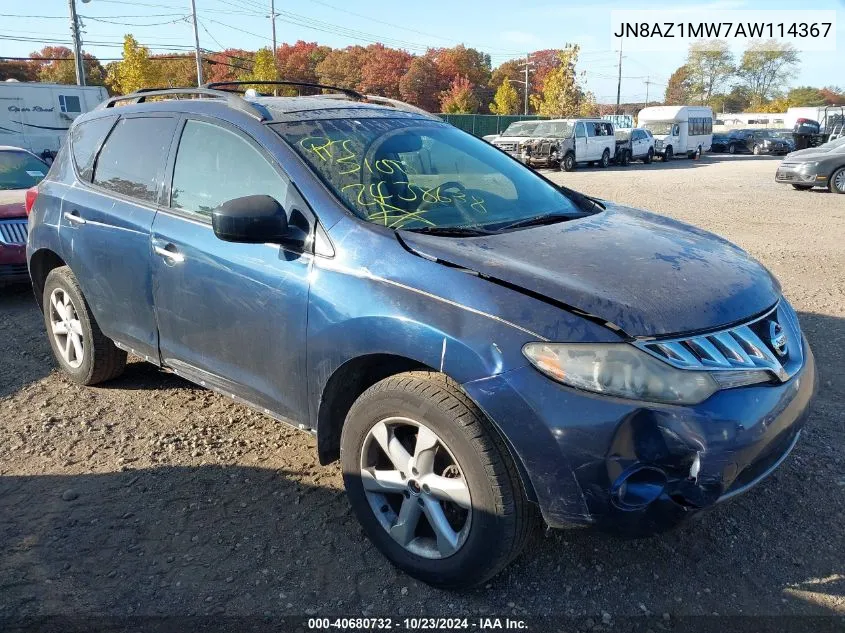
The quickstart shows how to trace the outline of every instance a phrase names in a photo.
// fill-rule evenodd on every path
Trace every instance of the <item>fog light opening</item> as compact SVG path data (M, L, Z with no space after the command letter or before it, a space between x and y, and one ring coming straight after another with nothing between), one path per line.
M661 496L666 486L666 475L662 470L651 467L639 467L622 474L615 482L612 490L615 500L620 507L627 510L636 510L644 508Z

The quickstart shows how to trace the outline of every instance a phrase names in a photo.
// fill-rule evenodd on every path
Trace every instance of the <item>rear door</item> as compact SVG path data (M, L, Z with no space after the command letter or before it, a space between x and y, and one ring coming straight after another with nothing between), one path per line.
M62 201L59 232L64 246L64 253L103 332L141 356L151 360L157 360L157 331L152 299L150 251L150 235L169 151L177 121L173 116L132 115L123 117L115 123L116 117L94 119L77 126L72 133L71 142L78 178L90 186L69 188Z
M296 421L307 414L305 347L309 272L313 264L310 249L274 244L241 244L222 241L215 236L211 224L211 211L225 201L249 195L270 195L282 205L291 221L312 236L316 220L276 162L259 144L241 130L219 120L198 117L186 119L173 163L169 211L159 213L153 225L153 275L161 361L187 377Z

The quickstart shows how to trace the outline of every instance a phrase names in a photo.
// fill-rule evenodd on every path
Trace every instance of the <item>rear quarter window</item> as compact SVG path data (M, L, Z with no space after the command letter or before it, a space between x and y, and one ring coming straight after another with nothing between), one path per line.
M117 117L104 117L87 121L75 126L71 134L71 142L73 159L80 177L83 181L90 182L92 177L96 153L115 121Z
M164 173L164 169L176 124L176 119L167 117L134 117L120 120L108 137L97 159L93 182L97 185L120 194L146 202L155 202Z

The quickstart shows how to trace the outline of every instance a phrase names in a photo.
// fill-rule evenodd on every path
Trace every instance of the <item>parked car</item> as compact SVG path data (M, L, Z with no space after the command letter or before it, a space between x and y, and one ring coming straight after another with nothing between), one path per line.
M824 187L834 193L845 194L845 137L828 143L828 148L822 147L803 150L787 155L778 167L775 178L777 182L787 183L800 190L808 190L814 187Z
M715 235L667 218L559 187L484 142L432 116L371 104L355 91L338 89L349 101L316 97L238 97L236 83L123 95L78 119L48 175L27 197L29 269L55 359L69 379L86 386L116 378L124 369L127 351L314 435L321 464L340 459L349 502L369 539L397 567L434 586L457 587L483 583L519 555L539 514L550 527L593 526L640 535L666 529L755 485L782 463L799 439L816 382L815 363L794 311L772 275L744 251Z
M530 121L518 121L510 124L501 134L484 136L483 139L515 157L520 157L520 144L530 138L540 121L528 120Z
M616 151L616 144L613 123L600 119L560 119L541 122L534 131L533 138L522 144L522 162L533 167L549 167L572 171L578 163L597 163L603 167L607 167Z
M787 147L787 153L796 150L796 146L793 133L791 130L783 129L769 129L768 132L774 137L784 142Z
M646 164L652 163L654 155L654 138L650 131L638 128L629 129L621 128L617 128L615 132L616 140L616 146L614 158L614 163L625 166L629 164L631 160L641 160Z
M655 153L665 161L671 160L676 156L684 154L691 158L700 156L711 149L712 139L713 114L711 108L702 106L654 106L641 109L638 115L638 125L650 131L655 139Z
M27 218L25 207L28 190L42 180L49 170L48 165L29 151L18 147L0 146L0 285L29 281L26 263L25 247L27 238Z

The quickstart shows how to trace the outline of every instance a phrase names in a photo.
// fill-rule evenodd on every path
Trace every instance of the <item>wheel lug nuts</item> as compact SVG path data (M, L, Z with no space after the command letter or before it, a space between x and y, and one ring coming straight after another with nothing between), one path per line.
M429 488L428 484L423 484L422 487L423 492L428 493L430 493L430 486Z
M418 471L415 467L413 468L412 469L412 473L415 477L416 476L420 473Z

